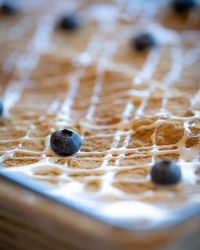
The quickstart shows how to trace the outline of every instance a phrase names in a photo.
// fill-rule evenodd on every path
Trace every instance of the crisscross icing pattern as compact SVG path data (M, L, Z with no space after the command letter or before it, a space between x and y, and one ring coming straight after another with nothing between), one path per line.
M151 207L156 209L165 207L165 211L171 211L190 202L199 202L200 180L200 72L200 29L198 16L194 10L189 16L179 16L170 10L168 1L146 1L109 1L103 4L95 1L75 1L69 5L62 1L50 1L48 10L45 1L40 9L36 6L30 11L25 4L23 14L6 20L0 24L4 36L1 40L1 51L3 59L1 63L1 94L5 108L5 113L0 125L0 165L6 171L17 172L37 180L47 182L47 192L69 199L73 199L83 205L97 209L99 213L107 211L106 206L113 205L113 214L118 205L122 206L126 215L128 208L132 201L136 208L138 203L144 210L143 215L149 219L145 209ZM49 144L50 136L56 129L71 128L82 136L83 142L80 152L70 157L61 157L53 153ZM176 186L162 187L151 182L150 171L153 164L159 159L172 159L182 167L183 181ZM55 27L56 19L64 8L79 13L84 22L83 26L75 32L64 32ZM148 30L154 35L159 45L152 50L138 53L130 46L130 39L139 32ZM159 215L154 213L154 219Z

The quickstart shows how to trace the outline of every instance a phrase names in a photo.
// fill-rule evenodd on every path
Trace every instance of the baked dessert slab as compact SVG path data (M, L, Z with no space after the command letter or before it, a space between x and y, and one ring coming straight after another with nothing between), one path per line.
M165 226L177 217L178 212L199 205L199 155L200 151L199 140L199 63L199 33L197 9L188 16L178 16L173 13L174 17L166 26L165 17L172 14L169 2L161 3L142 4L138 1L117 3L111 1L103 3L91 1L76 1L67 5L62 1L56 4L51 1L45 1L38 7L33 5L34 11L25 3L23 12L5 19L1 24L4 37L1 42L4 54L2 61L1 94L5 108L5 112L0 129L1 164L2 172L19 174L38 181L46 182L45 194L69 200L107 220L115 220L133 229L150 229ZM80 134L83 142L80 152L71 157L61 157L52 152L49 141L51 134L56 130L65 128L72 129ZM183 174L183 181L175 186L163 187L152 182L150 178L150 171L153 164L160 159L170 159L179 163ZM143 30L151 32L155 37L159 45L151 50L140 53L130 46L130 39ZM74 32L65 32L56 26L57 20L65 7L68 13L75 12L84 20L81 28ZM19 30L23 30L22 34L18 35Z

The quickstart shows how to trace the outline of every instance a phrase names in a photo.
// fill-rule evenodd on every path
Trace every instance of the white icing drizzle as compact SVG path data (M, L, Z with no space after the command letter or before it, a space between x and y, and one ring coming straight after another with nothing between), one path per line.
M116 6L112 4L108 3L94 3L87 8L85 12L86 12L87 19L92 20L92 21L95 20L101 23L103 22L107 25L108 22L114 22L118 14L118 10Z
M58 114L57 119L59 120L58 124L64 126L68 125L68 123L70 119L71 108L74 102L74 98L76 97L77 90L79 86L80 82L75 78L72 76L70 80L70 87L68 91L67 96L62 105L61 110Z
M145 63L142 69L133 80L136 85L138 85L142 83L142 81L146 80L151 79L152 76L155 71L157 65L160 59L161 53L161 51L157 49L153 50L151 50Z
M8 117L10 116L9 111L15 104L20 98L22 93L22 89L20 88L19 87L20 81L15 81L10 83L5 93L4 94L3 100L4 106L4 114L7 118Z
M182 68L182 54L180 49L176 48L172 48L171 51L172 62L171 67L171 71L167 73L163 80L164 84L170 85L171 84L177 80L180 76L180 75Z

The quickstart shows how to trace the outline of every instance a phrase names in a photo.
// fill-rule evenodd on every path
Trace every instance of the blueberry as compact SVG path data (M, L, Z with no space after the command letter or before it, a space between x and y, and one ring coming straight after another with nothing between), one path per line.
M15 14L17 12L17 8L15 4L13 3L15 2L7 1L5 2L4 2L0 5L0 9L3 14L9 14L7 15L11 14Z
M150 48L156 45L156 42L153 36L149 33L143 33L137 36L132 40L134 48L140 51L142 51Z
M64 16L60 19L59 23L59 27L66 30L72 30L70 31L78 29L80 26L80 21L78 17L74 15L70 15L72 16Z
M195 0L175 0L173 3L173 7L176 12L180 13L184 13L191 10L196 5Z
M152 180L156 183L165 185L170 184L175 184L181 181L181 170L179 166L175 162L168 160L163 160L161 161L156 162L152 168L151 172L151 176Z
M64 129L62 130L58 130L54 132L51 136L50 140L50 144L52 149L56 154L64 156L68 156L72 155L78 151L80 149L82 142L80 135L73 131L73 130L68 129Z
M0 101L0 118L2 116L3 112L3 104L1 100Z

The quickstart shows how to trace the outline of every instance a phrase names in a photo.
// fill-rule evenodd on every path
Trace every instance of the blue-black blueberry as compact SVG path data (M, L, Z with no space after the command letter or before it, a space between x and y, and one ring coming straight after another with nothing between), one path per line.
M151 177L154 182L159 184L166 185L172 184L176 184L181 181L182 173L181 175L181 170L180 166L173 161L169 160L164 160L156 162L152 168L151 173Z
M63 29L72 31L76 30L81 26L80 22L80 18L79 20L78 16L74 15L67 15L69 16L65 15L67 16L62 16L59 21L58 24L59 27Z
M132 39L132 43L134 48L139 51L143 51L151 48L155 46L156 45L156 41L152 34L148 33L142 33Z
M3 104L1 100L0 101L0 118L2 116L3 112Z
M176 12L180 13L184 13L189 11L196 6L196 4L195 0L174 0L173 3L173 7Z
M54 132L51 136L50 141L50 145L53 151L57 154L63 156L68 156L72 155L78 151L80 149L82 142L81 136L74 131L69 129L64 129L62 130L58 130Z
M0 5L0 10L2 13L7 15L14 14L19 11L18 10L18 9L16 5L13 1L5 1L5 2L3 1Z

